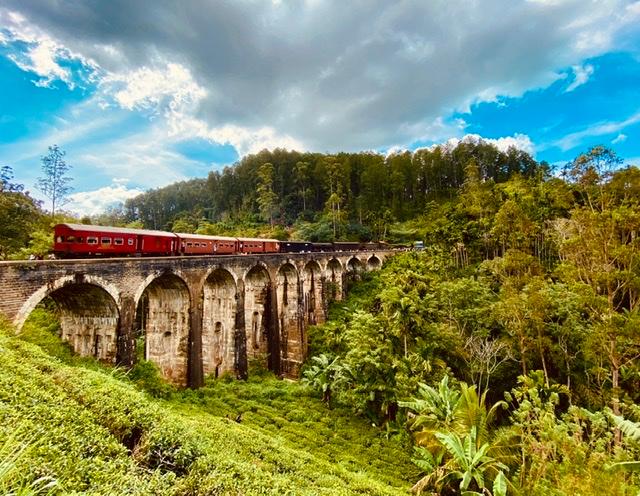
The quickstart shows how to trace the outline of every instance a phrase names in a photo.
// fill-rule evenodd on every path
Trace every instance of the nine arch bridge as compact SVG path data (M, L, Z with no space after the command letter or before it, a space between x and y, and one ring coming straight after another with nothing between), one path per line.
M20 329L33 309L48 296L56 302L60 314L61 336L80 354L123 366L132 366L136 359L136 346L143 347L145 358L157 364L165 377L175 384L199 387L205 375L230 372L241 378L247 378L248 360L259 360L276 374L296 377L307 352L306 326L325 321L328 302L341 299L350 281L357 279L360 272L379 268L392 251L249 255L202 257L144 258L0 262L0 286L3 295L0 310Z

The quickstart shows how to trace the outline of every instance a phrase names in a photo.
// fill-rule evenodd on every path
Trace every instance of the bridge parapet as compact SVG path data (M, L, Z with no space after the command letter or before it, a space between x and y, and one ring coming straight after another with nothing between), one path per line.
M130 367L136 360L136 346L143 346L145 357L158 365L166 378L179 385L201 386L205 374L232 373L241 378L247 377L248 359L261 360L277 374L296 376L307 352L307 326L325 321L328 301L341 299L347 283L361 271L377 269L394 251L367 251L287 254L242 255L207 257L136 258L0 262L0 288L4 297L0 301L0 310L20 329L31 312L46 297L52 298L61 310L61 337L70 342L78 353L94 356L105 361Z

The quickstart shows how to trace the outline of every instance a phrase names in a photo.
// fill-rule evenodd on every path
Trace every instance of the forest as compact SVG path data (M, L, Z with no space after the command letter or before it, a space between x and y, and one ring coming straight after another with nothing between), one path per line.
M537 164L528 154L514 148L504 152L483 141L464 140L455 146L445 145L409 152L395 153L386 157L378 153L342 153L335 155L303 153L278 149L247 156L232 166L210 173L207 179L195 179L148 192L126 202L123 209L114 211L116 219L126 222L139 221L146 228L195 231L214 234L239 228L268 229L278 237L297 236L312 241L384 239L388 237L391 225L421 216L433 203L453 198L465 181L465 170L476 165L479 179L483 181L503 182L514 174L529 177L547 170L546 164Z
M325 155L276 150L248 156L219 173L146 193L88 222L218 234L264 235L318 241L335 239L384 240L405 245L421 239L426 249L401 253L353 286L347 298L331 306L328 322L311 330L310 354L300 386L315 392L318 402L313 408L343 412L374 425L379 436L405 447L416 468L402 476L417 494L585 494L636 494L640 488L640 269L640 168L624 165L613 150L599 145L555 169L514 148L504 152L483 141L463 141L454 146L446 145L383 156L375 153ZM18 238L4 227L1 235L4 256L21 256L38 245L37 227ZM19 198L14 207L31 219L30 209L38 209L4 171L1 208ZM358 492L347 484L345 494Z

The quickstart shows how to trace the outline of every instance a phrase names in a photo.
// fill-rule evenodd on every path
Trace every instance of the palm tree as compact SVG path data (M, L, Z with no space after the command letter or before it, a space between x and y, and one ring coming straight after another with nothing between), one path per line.
M342 367L339 361L339 357L332 358L331 356L325 354L321 354L312 358L313 365L303 373L303 381L313 388L322 392L323 396L321 400L330 406L332 390L333 387L339 379L340 374Z
M471 386L461 383L459 392L449 387L449 380L446 375L440 383L438 389L420 383L417 397L407 402L400 402L400 406L408 408L414 412L411 422L411 428L415 431L416 449L417 457L412 461L427 473L414 487L414 491L419 493L426 488L439 492L445 489L450 489L453 481L461 480L459 490L467 492L473 480L477 488L486 494L490 492L485 483L485 475L494 482L494 495L506 494L506 478L503 471L507 470L506 466L498 460L503 454L503 448L493 443L490 429L499 408L506 408L506 402L500 401L488 408L486 404L486 392L479 395L475 386Z
M437 389L423 383L419 384L417 396L410 401L399 402L399 406L413 410L413 414L409 414L412 419L411 424L412 430L416 431L415 438L418 445L429 449L440 446L435 435L439 431L448 430L452 428L456 419L456 412L460 398L460 393L449 387L449 376L444 376Z
M488 455L491 446L487 443L480 445L475 425L463 439L453 432L445 433L437 433L437 437L446 449L449 458L445 464L447 474L436 484L444 486L460 479L459 490L466 493L474 482L478 490L486 493L486 486L485 479L488 475L494 482L494 496L501 494L506 494L506 479L503 472L509 470L505 465Z
M508 405L505 401L499 401L494 404L487 410L486 401L487 390L479 396L475 385L469 386L464 383L460 384L461 393L459 401L457 405L455 414L458 431L469 432L474 428L476 429L476 439L479 445L490 441L490 428L494 421L499 408L507 409Z

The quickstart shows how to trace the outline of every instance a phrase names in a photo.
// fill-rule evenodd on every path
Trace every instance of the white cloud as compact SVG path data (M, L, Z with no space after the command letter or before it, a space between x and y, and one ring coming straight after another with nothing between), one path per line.
M91 191L86 191L75 193L69 196L70 202L64 209L79 215L96 215L104 211L107 207L116 206L144 192L139 189L129 189L123 184L115 184Z
M4 28L4 33L0 33L0 44L9 45L16 42L24 44L28 47L24 50L9 52L8 57L22 70L33 73L40 78L34 81L37 86L48 87L57 80L61 81L71 88L75 87L71 72L66 68L60 65L59 61L77 60L93 71L96 63L73 52L55 40L44 31L32 23L20 13L0 8L0 24Z
M156 68L144 67L130 72L109 74L103 78L102 83L108 87L107 92L112 93L114 99L121 107L131 110L137 108L151 108L158 107L164 99L168 99L170 108L179 108L196 103L207 95L207 91L195 82L190 71L182 65L174 63L165 63L164 67Z
M95 2L90 8L49 0L5 0L2 22L12 32L43 46L41 55L29 54L29 66L43 74L43 80L65 77L58 46L94 64L105 95L104 106L113 103L128 109L152 109L154 116L165 116L172 133L191 127L174 121L196 122L201 134L216 142L233 144L241 154L267 146L298 146L325 151L384 148L394 144L415 142L438 133L428 127L439 119L444 123L455 109L467 109L473 103L520 96L527 90L544 87L563 77L566 67L573 67L573 79L566 90L571 91L588 81L594 69L583 61L616 47L619 37L638 30L639 4L620 0L583 3L579 0L448 2L444 5L414 0L398 3L359 2L346 5L338 0L319 2L211 2L195 0L184 5L140 0L121 5L116 16L109 3Z
M533 155L535 152L535 147L529 136L522 134L516 134L512 136L496 138L485 138L478 134L467 134L460 138L451 138L440 144L434 144L428 148L433 148L437 146L443 146L444 148L451 149L455 148L460 142L477 143L481 141L494 145L499 151L506 152L509 148L513 147Z
M592 125L587 128L577 132L571 133L556 141L539 148L544 149L555 146L564 151L569 150L579 145L584 138L596 136L601 136L616 133L631 125L640 122L640 111L638 111L626 119L621 121L602 122Z
M565 92L570 92L583 85L588 82L588 81L593 74L595 69L592 64L586 64L584 65L574 65L572 68L574 75L574 79L570 85L566 88Z
M284 148L304 151L308 148L301 142L289 136L279 134L273 127L267 126L256 128L243 127L229 124L215 127L211 127L203 120L195 118L181 112L172 110L168 112L169 136L175 140L187 139L195 137L204 139L219 144L228 144L234 147L240 156L251 153L256 153L264 149Z
M613 144L621 143L625 141L628 137L628 136L622 133L620 133L610 142Z
M149 188L161 187L173 182L189 179L184 170L190 169L201 170L201 165L169 149L170 144L161 130L153 130L149 132L136 133L114 140L109 144L109 152L105 153L104 149L99 143L87 145L77 150L76 161L83 164L84 168L112 177L117 176L121 185L125 180ZM205 175L208 170L204 169L201 175Z
M34 82L37 86L48 87L54 80L60 80L66 83L69 87L73 88L70 71L62 67L57 63L56 59L60 58L62 49L50 40L42 40L31 47L30 47L24 55L26 60L24 60L12 53L9 58L15 62L18 67L25 71L34 73L42 78Z
M509 148L514 147L533 155L535 152L535 147L529 136L517 133L513 136L507 137L503 137L496 139L485 139L485 141L495 145L500 150L504 152L508 150Z
M631 22L637 20L640 16L640 1L636 1L628 5L627 4L624 14L625 22Z

